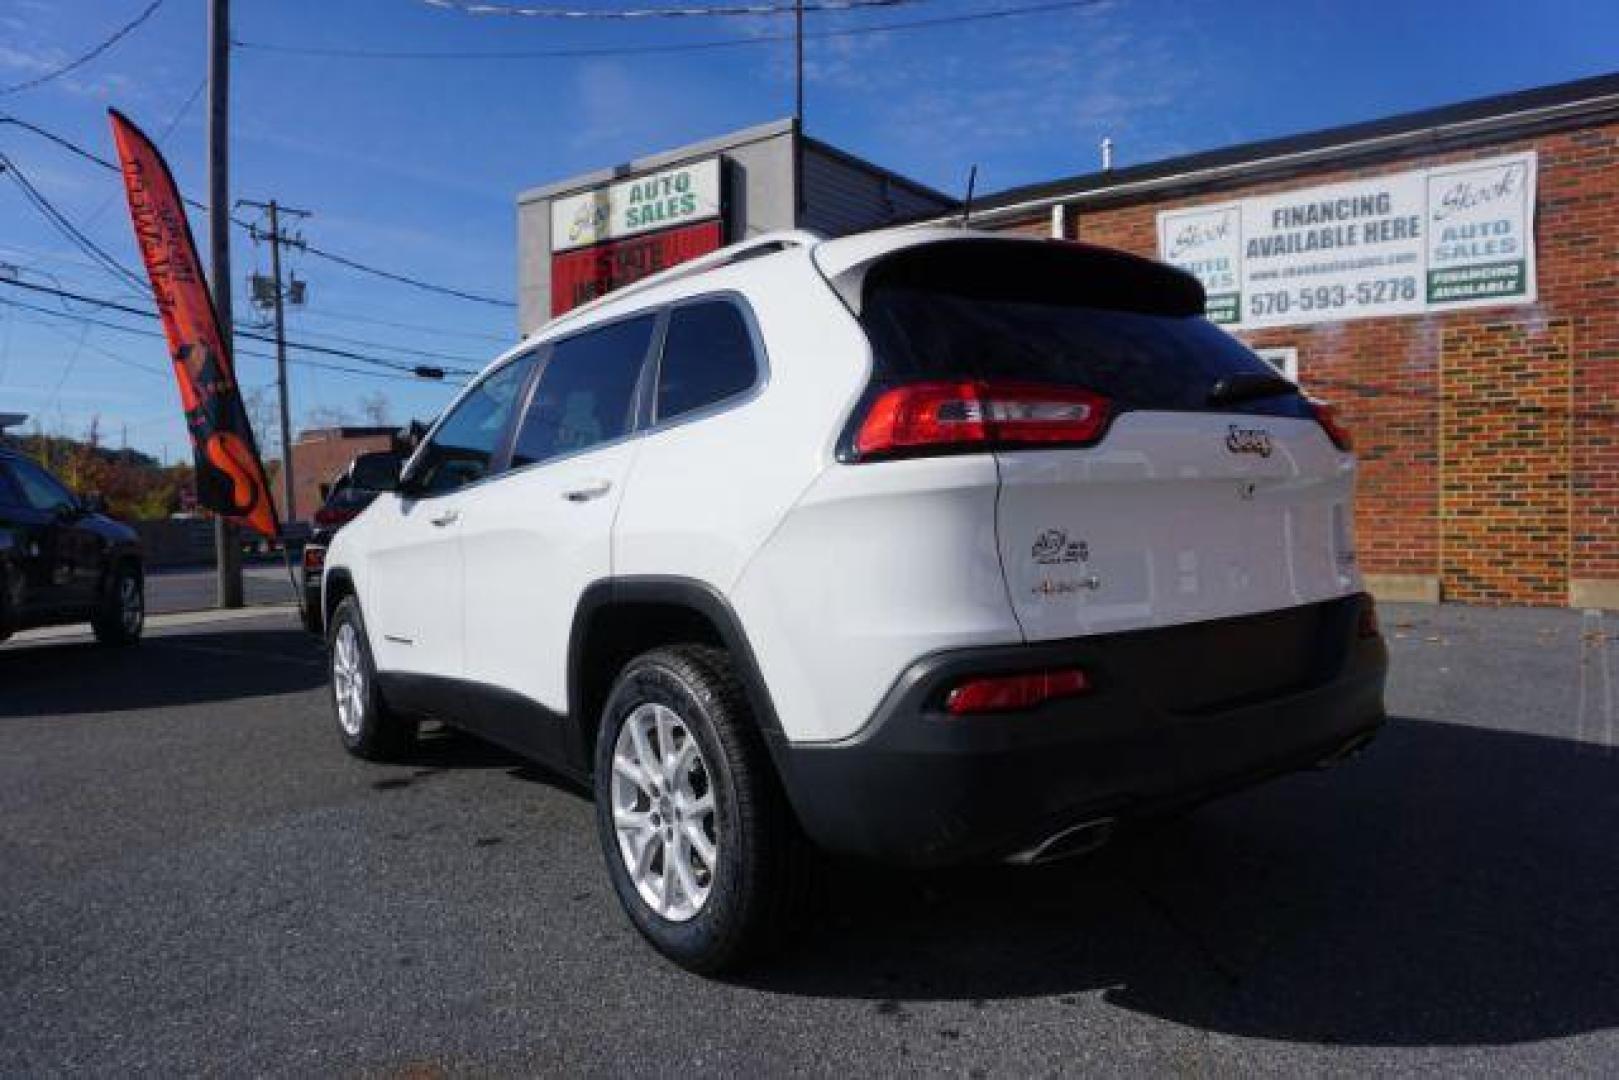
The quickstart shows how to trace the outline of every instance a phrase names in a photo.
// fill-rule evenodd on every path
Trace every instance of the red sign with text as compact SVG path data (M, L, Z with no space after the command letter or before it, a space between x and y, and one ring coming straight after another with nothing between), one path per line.
M720 248L724 243L722 221L712 220L661 232L613 241L553 255L551 269L551 309L553 315L558 315L614 289Z

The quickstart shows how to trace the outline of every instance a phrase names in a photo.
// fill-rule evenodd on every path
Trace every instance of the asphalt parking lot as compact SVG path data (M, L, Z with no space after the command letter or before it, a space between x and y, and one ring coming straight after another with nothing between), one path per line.
M601 865L588 801L548 775L466 737L434 736L406 766L373 766L346 759L329 729L320 652L286 611L158 630L137 650L113 653L65 639L0 647L0 1073L457 1074L461 1073L1040 1074L1104 1071L1183 1074L1437 1072L1613 1075L1619 1067L1619 753L1614 750L1615 619L1562 612L1385 607L1394 660L1386 735L1348 768L1288 778L1078 861L1033 871L999 869L921 876L836 867L827 911L775 967L732 982L704 981L669 966L643 946L618 911Z
M194 611L210 607L215 603L217 591L215 570L211 567L196 568L148 569L146 576L146 598L148 611L153 614L163 614ZM291 603L297 603L297 596L287 566L278 562L249 565L243 568L243 600L249 606Z

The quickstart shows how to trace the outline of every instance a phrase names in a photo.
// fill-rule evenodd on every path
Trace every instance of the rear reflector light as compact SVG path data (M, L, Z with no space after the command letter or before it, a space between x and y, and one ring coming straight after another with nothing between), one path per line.
M354 511L323 508L317 510L314 516L315 524L324 527L333 527L345 524L355 516Z
M1335 407L1324 401L1311 398L1308 403L1316 419L1337 449L1346 453L1353 451L1353 441L1351 433L1341 420Z
M1110 410L1107 399L1084 389L1010 382L970 381L962 382L922 382L884 390L869 407L855 438L855 450L860 458L909 455L960 448L1035 445L1080 445L1094 442L1104 430Z
M945 702L946 711L953 715L1029 710L1049 700L1080 695L1090 691L1090 682L1085 672L1077 668L1006 676L978 678L963 682L950 691Z
M1358 633L1361 638L1377 638L1380 633L1380 626L1374 602L1368 597L1363 603L1359 613L1358 626Z
M323 569L325 556L325 548L317 545L306 545L303 551L302 562L304 570L312 572Z

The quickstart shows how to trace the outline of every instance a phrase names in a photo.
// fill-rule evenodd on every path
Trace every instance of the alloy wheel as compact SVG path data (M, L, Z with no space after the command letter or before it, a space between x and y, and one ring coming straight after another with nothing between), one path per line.
M357 632L352 622L345 622L337 629L332 652L333 691L340 727L350 738L357 738L361 732L365 709L365 675Z
M623 863L642 900L658 915L673 922L689 921L701 911L713 890L720 842L711 773L697 740L675 711L661 704L645 703L636 707L622 723L615 743L611 789L613 822Z

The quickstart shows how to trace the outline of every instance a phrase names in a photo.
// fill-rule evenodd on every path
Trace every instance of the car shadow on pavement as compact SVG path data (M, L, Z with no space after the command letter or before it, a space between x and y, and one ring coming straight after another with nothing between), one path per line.
M150 636L132 648L106 648L82 640L29 642L0 647L0 719L118 712L215 702L299 692L324 685L327 678L321 642L300 630L279 626L271 628L217 630Z
M1377 745L1344 769L1287 778L1076 861L1028 870L1001 867L937 874L901 874L850 866L833 872L826 913L790 956L745 982L761 989L816 996L869 998L876 1013L903 1021L908 1001L965 1000L977 1005L1000 998L1054 995L1077 1007L1090 990L1119 1007L1207 1030L1274 1040L1393 1046L1515 1043L1600 1030L1619 1024L1619 760L1612 748L1422 720L1393 720Z

